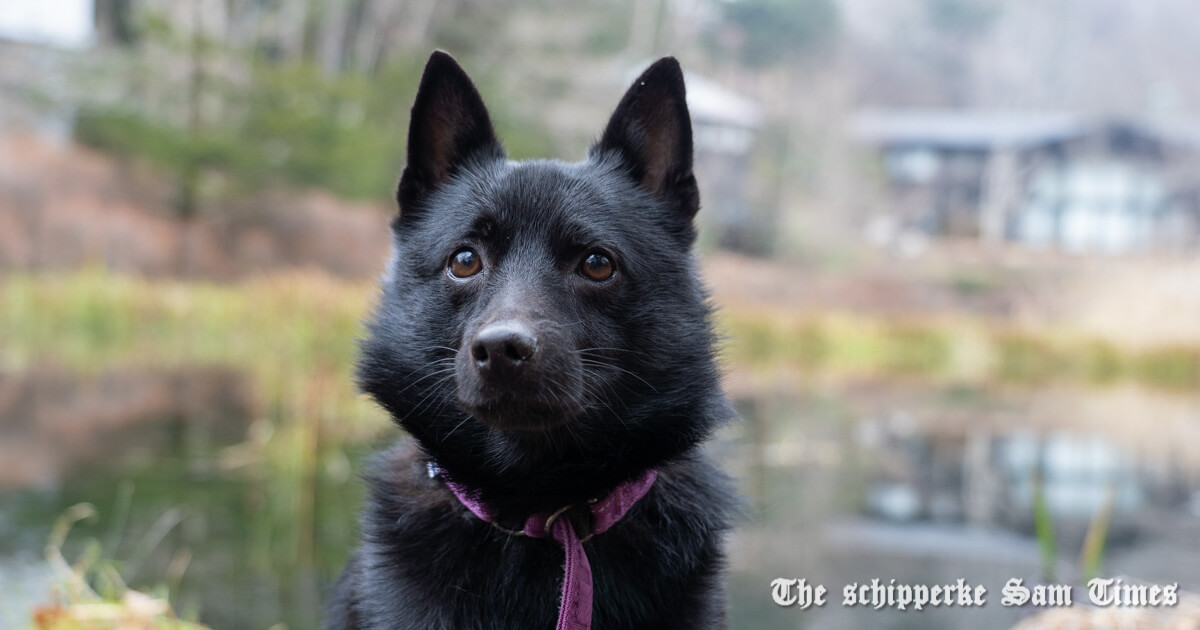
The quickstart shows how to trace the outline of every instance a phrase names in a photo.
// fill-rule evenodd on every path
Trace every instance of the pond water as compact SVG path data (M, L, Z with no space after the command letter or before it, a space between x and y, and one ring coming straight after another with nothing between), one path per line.
M999 591L1010 577L1039 582L1051 570L1059 581L1080 584L1079 556L1087 528L1099 513L1111 513L1103 573L1196 589L1200 582L1200 455L1200 397L1169 396L1129 387L1102 389L1019 389L796 377L734 390L745 420L722 430L711 451L737 477L748 502L747 519L731 541L730 608L731 628L1006 628L1030 611L999 606ZM396 435L388 430L377 444L344 445L327 435L286 431L265 421L244 376L227 370L130 371L81 376L51 369L0 377L0 627L23 627L32 601L45 600L52 580L40 557L54 520L73 504L89 501L100 516L75 527L63 552L74 559L91 545L133 586L170 588L177 609L219 629L319 629L323 596L357 538L355 519L363 493L356 472L367 453ZM902 611L842 607L842 588L874 579L911 584L947 584L961 580L987 588L989 604L981 608ZM818 608L779 607L772 602L771 581L777 578L802 578L828 587L830 603ZM1033 532L1033 496L1039 492L1055 524L1055 561L1047 568Z

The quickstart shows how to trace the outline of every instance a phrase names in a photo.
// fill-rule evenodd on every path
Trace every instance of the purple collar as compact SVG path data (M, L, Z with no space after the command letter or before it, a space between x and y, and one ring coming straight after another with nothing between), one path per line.
M619 485L605 498L587 502L593 521L593 531L580 540L569 518L559 518L574 505L565 506L552 513L540 513L529 516L522 530L510 530L500 527L496 522L497 515L494 509L481 501L479 491L467 488L451 480L445 471L432 461L427 464L430 477L440 477L462 504L482 520L509 534L537 538L551 537L563 547L565 553L564 574L558 621L555 630L591 630L593 587L591 569L583 544L593 536L603 533L619 521L637 501L645 495L656 480L657 470L649 469L640 476Z

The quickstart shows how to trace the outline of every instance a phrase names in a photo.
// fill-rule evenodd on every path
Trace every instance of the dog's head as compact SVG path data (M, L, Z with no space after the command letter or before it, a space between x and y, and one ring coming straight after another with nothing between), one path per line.
M692 172L692 138L681 69L672 57L656 62L630 86L586 160L574 164L555 161L510 162L495 135L484 102L466 74L449 55L436 51L428 61L412 111L406 165L396 196L401 210L393 222L394 248L360 364L360 382L432 455L466 482L484 486L577 465L619 476L678 455L694 446L728 412L719 388L708 309L691 254L699 195Z

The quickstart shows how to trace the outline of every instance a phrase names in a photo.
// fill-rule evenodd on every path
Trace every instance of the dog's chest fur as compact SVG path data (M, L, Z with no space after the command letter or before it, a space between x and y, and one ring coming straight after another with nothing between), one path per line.
M368 629L418 628L436 630L554 628L558 610L564 551L550 540L512 536L478 519L457 501L440 480L427 476L423 455L409 444L391 451L377 462L380 474L371 478L372 503L362 522L364 543L342 579L355 598L343 610L349 616L338 627ZM724 606L717 581L723 565L720 540L729 526L728 489L712 482L724 477L702 459L686 459L661 470L655 486L615 527L585 543L593 574L594 595L593 629L696 629L724 627Z

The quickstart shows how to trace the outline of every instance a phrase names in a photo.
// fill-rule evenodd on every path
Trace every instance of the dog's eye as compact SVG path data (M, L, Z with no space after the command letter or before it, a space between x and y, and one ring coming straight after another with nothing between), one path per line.
M453 277L460 278L467 278L479 273L482 269L482 262L480 256L474 251L470 249L463 249L456 252L451 258L448 265L448 271Z
M593 252L585 257L580 266L580 272L590 279L598 282L607 280L613 276L615 272L614 265L612 261L606 254L598 252Z

